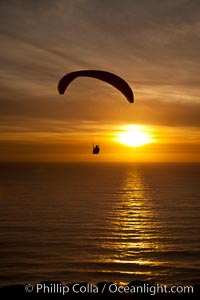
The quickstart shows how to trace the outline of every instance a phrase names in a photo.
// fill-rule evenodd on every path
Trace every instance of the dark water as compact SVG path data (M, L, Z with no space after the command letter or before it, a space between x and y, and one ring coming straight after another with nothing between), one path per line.
M1 285L17 283L35 283L44 280L60 280L67 283L77 281L87 281L96 283L103 280L125 283L134 280L152 280L158 283L187 284L199 283L200 273L200 164L25 164L0 164L0 201L1 205L0 228L0 279Z

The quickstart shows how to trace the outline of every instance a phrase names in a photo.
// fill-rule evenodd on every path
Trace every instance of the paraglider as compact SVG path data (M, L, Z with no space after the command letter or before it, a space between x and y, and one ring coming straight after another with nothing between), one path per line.
M120 91L126 98L130 103L134 103L134 96L132 90L126 81L120 77L112 73L106 71L96 70L80 70L82 71L77 71L69 73L63 76L60 80L58 84L58 90L59 94L64 94L66 90L70 83L78 77L83 77L81 76L88 77L98 79L107 83L111 85Z
M130 104L134 102L134 97L133 92L131 88L125 80L118 76L112 73L106 71L96 70L79 70L81 71L77 71L71 72L65 75L59 80L57 88L59 93L60 94L64 94L66 90L72 81L79 77L88 77L97 79L105 82L113 86L114 87L123 94ZM92 153L95 154L99 154L100 150L100 149L99 145L94 146L93 144L93 148Z
M100 149L99 145L95 145L95 147L93 144L93 149L92 153L95 154L99 154L100 150Z

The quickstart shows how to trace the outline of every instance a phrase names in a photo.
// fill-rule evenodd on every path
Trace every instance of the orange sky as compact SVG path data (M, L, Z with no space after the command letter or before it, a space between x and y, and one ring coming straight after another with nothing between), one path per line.
M0 3L0 36L1 40L0 57L1 62L0 81L1 92L0 97L0 161L151 161L200 161L200 135L199 131L200 119L200 3L194 0L144 1L100 1L96 0L42 1L23 0L15 3L8 1ZM110 86L97 80L81 78L72 83L66 93L62 96L57 93L57 82L63 74L80 69L101 69L115 73L127 80L135 93L135 103L130 105L117 90ZM117 142L115 138L128 125L142 125L151 135L155 142L139 147L128 147ZM101 145L101 153L97 156L90 155L93 142Z

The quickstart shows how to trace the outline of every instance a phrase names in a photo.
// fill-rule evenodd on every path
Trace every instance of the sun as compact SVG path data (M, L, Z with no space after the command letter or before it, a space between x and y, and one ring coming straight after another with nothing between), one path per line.
M147 130L147 129L145 130L144 126L140 126L132 125L130 126L125 126L119 134L116 139L116 141L122 144L132 147L136 147L145 145L153 142L153 140L150 134Z

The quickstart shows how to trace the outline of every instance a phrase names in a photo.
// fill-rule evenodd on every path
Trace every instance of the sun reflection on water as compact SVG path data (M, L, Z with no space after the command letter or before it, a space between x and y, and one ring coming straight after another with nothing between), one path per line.
M117 265L122 267L121 272L128 274L145 275L151 278L152 269L157 266L164 264L153 260L151 253L160 247L157 242L156 231L157 225L156 216L151 199L148 194L148 187L143 182L142 177L139 172L135 170L128 173L126 178L121 188L123 192L121 193L115 208L116 217L112 219L112 228L113 234L112 239L109 240L109 247L115 248L115 256L110 259L110 263L116 263ZM147 269L143 269L146 265Z

